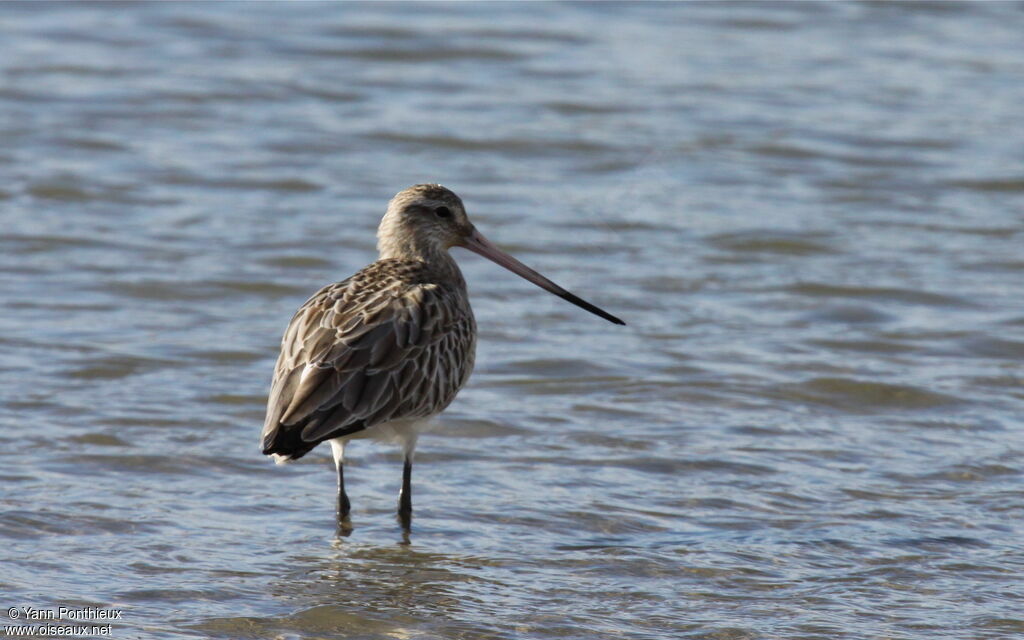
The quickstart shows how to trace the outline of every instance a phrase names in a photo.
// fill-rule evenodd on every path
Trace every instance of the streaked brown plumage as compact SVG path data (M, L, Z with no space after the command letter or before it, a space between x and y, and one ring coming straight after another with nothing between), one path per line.
M397 419L431 417L447 407L468 378L474 363L475 324L461 275L455 280L421 260L386 259L373 263L345 281L324 287L300 308L286 331L275 373L264 431L264 453L299 458L324 440L351 435L375 425Z
M406 454L399 513L404 527L409 527L411 515L411 458L422 421L445 410L468 379L474 364L476 328L463 277L447 249L457 245L475 251L563 298L615 323L623 322L571 294L497 249L470 224L460 198L439 184L413 185L393 198L377 232L380 259L344 281L322 288L297 311L285 333L274 374L262 436L262 451L280 462L300 458L323 441L331 441L338 472L338 522L346 527L349 505L343 478L344 444L354 437L387 437L401 441Z

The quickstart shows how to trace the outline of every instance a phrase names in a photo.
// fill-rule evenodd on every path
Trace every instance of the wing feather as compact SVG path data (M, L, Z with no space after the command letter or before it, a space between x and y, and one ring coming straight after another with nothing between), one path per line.
M297 311L284 336L270 396L263 434L263 452L299 457L324 440L352 433L389 420L431 415L446 407L466 379L473 362L473 320L462 289L421 278L400 277L384 278L370 270L387 262L377 262L350 279L322 289ZM463 337L453 349L453 336Z

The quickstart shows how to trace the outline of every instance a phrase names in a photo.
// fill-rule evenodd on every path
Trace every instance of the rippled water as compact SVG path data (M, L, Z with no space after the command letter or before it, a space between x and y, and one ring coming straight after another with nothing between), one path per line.
M1024 11L1019 3L914 4L0 4L0 298L2 607L121 607L115 638L1010 638L1024 634L1022 435L1024 408ZM477 372L434 434L421 440L416 470L416 520L407 545L393 516L401 463L394 449L356 442L348 475L355 532L335 539L332 468L325 450L288 467L274 467L256 449L277 340L293 311L310 293L373 260L374 226L393 192L419 181L441 181L461 193L481 230L520 258L630 323L623 329L596 319L467 253L461 254L481 330Z

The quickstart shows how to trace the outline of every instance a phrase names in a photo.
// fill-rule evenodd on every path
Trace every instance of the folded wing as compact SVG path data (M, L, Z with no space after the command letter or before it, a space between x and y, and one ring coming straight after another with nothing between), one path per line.
M438 284L366 278L362 272L352 278L319 291L295 314L284 336L272 386L262 438L263 453L299 458L323 440L344 436L389 420L430 416L451 402L472 364L472 319L453 298L458 292Z

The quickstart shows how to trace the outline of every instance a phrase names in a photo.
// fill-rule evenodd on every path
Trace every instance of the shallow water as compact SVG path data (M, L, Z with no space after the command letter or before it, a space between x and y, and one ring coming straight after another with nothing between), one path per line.
M0 273L1 476L0 603L8 607L94 606L124 609L112 635L124 638L1010 638L1024 633L1024 463L1024 146L1024 12L1019 4L378 4L66 5L0 4ZM347 472L355 532L335 538L332 470L327 449L285 468L271 465L256 448L277 340L293 311L310 293L372 261L375 224L393 192L419 181L441 181L460 193L481 230L524 261L630 323L625 329L601 321L468 254L460 253L481 330L476 374L416 456L414 529L406 542L393 516L401 461L389 447L355 442Z

